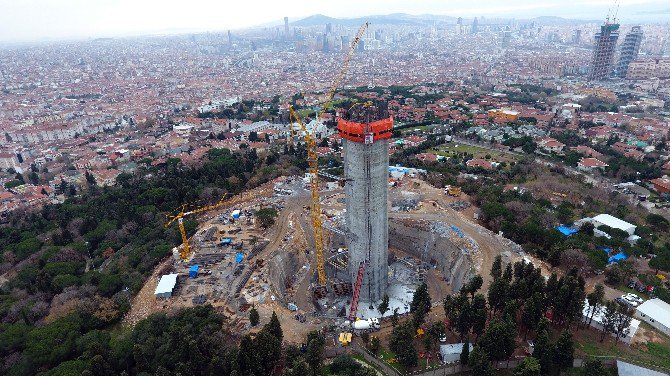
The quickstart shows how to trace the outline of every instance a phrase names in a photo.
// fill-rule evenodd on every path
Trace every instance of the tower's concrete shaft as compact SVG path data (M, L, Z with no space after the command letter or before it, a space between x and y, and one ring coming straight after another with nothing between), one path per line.
M360 293L360 300L370 302L379 301L385 293L388 281L388 165L388 140L392 126L391 118L370 124L352 123L364 127L364 132L351 131L347 133L342 121L337 124L343 138L346 215L345 219L348 232L349 266L349 274L354 284L361 261L367 263ZM384 125L379 127L375 123Z

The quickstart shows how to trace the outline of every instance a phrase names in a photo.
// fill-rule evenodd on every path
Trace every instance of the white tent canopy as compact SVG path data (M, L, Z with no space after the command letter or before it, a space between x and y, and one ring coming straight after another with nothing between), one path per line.
M167 298L171 297L172 293L177 281L178 274L170 274L166 275L163 275L160 280L156 288L155 292L155 296L162 298Z

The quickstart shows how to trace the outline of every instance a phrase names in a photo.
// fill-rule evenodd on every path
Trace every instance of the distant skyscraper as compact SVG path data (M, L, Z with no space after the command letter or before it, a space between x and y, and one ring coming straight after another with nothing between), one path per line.
M289 30L288 17L284 17L284 27L285 37L288 38L289 36Z
M601 26L601 30L595 36L595 41L594 50L590 73L588 79L591 81L597 81L606 79L611 74L613 61L614 52L619 35L619 24L615 23L610 23L608 18L604 25Z
M332 33L332 23L327 23L326 26L326 32L327 34Z
M573 38L572 42L574 43L572 44L577 44L577 45L581 43L581 32L583 32L579 29L575 30L574 31Z
M478 33L478 20L476 16L473 21L471 29L471 33L474 34Z
M661 52L661 53L663 57L670 57L670 36L666 39L665 44L665 45Z
M637 58L643 36L643 32L640 26L633 26L630 32L626 34L620 50L620 57L615 72L616 76L621 77L626 77L630 62Z
M502 31L501 34L501 38L502 46L504 47L508 47L510 43L511 39L512 33L509 27L510 26L505 26Z
M228 39L228 44L232 45L232 39L231 32L229 29L227 33Z
M459 34L463 34L463 22L462 17L458 17L457 23L459 31Z

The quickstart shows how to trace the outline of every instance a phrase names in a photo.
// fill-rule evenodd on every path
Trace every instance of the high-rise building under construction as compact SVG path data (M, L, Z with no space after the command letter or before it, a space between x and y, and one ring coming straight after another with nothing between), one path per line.
M643 37L643 32L640 26L633 26L630 32L627 33L620 48L620 56L615 71L615 75L619 77L626 77L629 64L637 58Z
M343 143L344 159L345 202L346 206L345 220L348 234L349 272L352 284L357 280L359 274L363 273L362 284L356 294L360 293L360 300L371 302L380 300L385 293L388 281L388 166L389 162L388 149L388 139L392 136L393 121L383 104L378 106L372 105L355 105L345 116L338 119L338 131Z
M600 32L596 33L595 38L595 42L591 69L588 78L591 81L599 81L608 78L612 72L613 58L616 45L619 35L619 24L610 22L608 17L604 25L601 26Z

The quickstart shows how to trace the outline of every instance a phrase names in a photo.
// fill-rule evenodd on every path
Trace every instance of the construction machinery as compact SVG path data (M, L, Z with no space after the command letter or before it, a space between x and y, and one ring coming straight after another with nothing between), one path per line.
M349 321L353 321L356 317L357 310L360 296L360 292L363 280L363 277L365 269L365 262L361 262L358 269L356 281L354 287L350 309L348 317Z
M445 188L445 193L450 196L454 197L458 197L461 195L462 191L460 187L455 186L451 185L447 185Z
M318 284L322 286L326 286L327 280L325 269L324 245L323 230L321 219L321 211L318 180L319 171L318 167L317 140L317 126L315 125L312 129L308 130L304 123L299 117L291 106L289 106L289 113L291 121L295 121L299 126L306 143L307 147L311 196L311 217L314 230ZM350 46L342 67L333 84L328 92L319 112L317 113L315 123L319 124L321 116L328 108L333 99L337 89L347 73L351 59L359 42L368 26L367 21L359 29Z
M186 209L191 205L185 204L181 205L177 210L177 213L173 215L167 215L168 221L165 225L166 228L176 221L178 222L179 229L181 234L183 246L180 252L180 257L183 261L187 261L191 255L191 248L189 244L184 225L183 220L185 217L224 207L224 206L233 205L237 203L251 198L252 194L246 193L248 194L237 196L227 201L228 194L225 194L217 203L188 210Z

